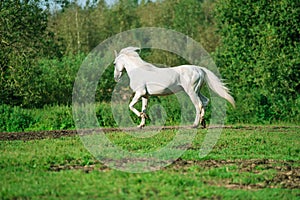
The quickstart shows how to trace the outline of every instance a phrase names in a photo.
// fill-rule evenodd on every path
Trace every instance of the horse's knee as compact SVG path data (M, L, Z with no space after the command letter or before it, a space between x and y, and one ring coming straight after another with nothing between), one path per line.
M209 103L210 99L206 97L200 93L199 92L199 97L204 107L208 107L207 106Z
M129 106L130 111L133 111L133 107L131 106Z
M130 110L133 110L134 109L133 105L130 105L128 106Z

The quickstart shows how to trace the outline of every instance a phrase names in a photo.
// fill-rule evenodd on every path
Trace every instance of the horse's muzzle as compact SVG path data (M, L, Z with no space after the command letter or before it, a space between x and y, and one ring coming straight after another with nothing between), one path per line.
M118 82L120 81L122 74L122 72L118 72L120 73L115 73L114 76L115 81Z
M114 78L115 82L119 82L120 80L120 76L115 76Z

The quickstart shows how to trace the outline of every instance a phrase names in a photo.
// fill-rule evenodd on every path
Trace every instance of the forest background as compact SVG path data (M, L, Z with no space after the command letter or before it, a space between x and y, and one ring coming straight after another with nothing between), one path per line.
M0 131L15 131L49 129L63 129L74 128L74 124L71 111L73 84L78 70L84 59L93 48L106 39L118 33L140 27L161 27L174 30L187 35L200 43L208 51L215 61L222 77L226 82L236 100L236 109L230 107L227 111L227 123L286 123L299 124L300 116L300 2L292 0L256 0L252 1L242 0L121 0L108 3L103 0L82 2L66 0L55 1L45 0L5 0L0 2ZM109 101L115 84L112 75L113 66L105 74L107 78L100 82L96 94L96 101L100 103L97 108L100 124L104 126L115 126L112 116L102 117L106 113L110 113ZM152 63L162 63L169 66L182 64L183 60L166 53L157 51L142 51L141 56ZM162 98L161 102L170 100Z

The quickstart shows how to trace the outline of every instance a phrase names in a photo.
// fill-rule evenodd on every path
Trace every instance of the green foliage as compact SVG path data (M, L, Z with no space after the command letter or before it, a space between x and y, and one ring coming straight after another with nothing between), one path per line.
M75 129L74 117L72 113L72 106L44 106L43 108L35 109L26 109L19 107L13 107L4 104L0 106L0 113L1 117L0 122L0 132L25 131L59 130ZM153 125L157 126L168 125L170 126L175 125L189 125L193 122L195 113L193 104L189 101L188 97L183 95L178 96L156 97L150 98L147 113L151 117L147 121L147 125ZM87 113L95 113L100 127L116 127L120 126L125 127L132 127L137 126L140 122L140 118L130 111L128 107L129 102L124 104L116 105L112 107L111 103L102 102L92 107L96 109ZM78 117L84 118L84 122L88 122L87 117L93 117L89 115L86 117L86 113L90 108L86 107L79 113ZM85 124L84 127L96 127L92 124ZM139 109L141 109L141 101L135 106ZM206 114L206 115L209 120L210 109ZM185 103L180 108L180 100ZM181 98L187 98L184 100Z
M31 104L31 96L37 89L33 78L39 75L39 69L34 65L37 59L41 57L47 57L60 56L61 54L60 47L55 44L53 40L53 34L47 31L47 13L40 8L38 0L28 1L21 1L5 0L0 3L0 74L0 103L15 105Z
M219 29L222 39L222 44L218 49L216 54L217 64L220 67L221 73L227 80L234 96L237 102L237 109L229 114L229 122L257 122L282 120L283 121L299 121L299 97L300 87L299 83L300 59L300 6L299 1L288 0L270 1L251 1L227 0L217 2L216 19L218 23Z
M68 106L59 106L45 107L42 109L32 109L30 110L21 108L16 106L12 107L4 104L0 106L0 132L14 132L31 131L54 130L70 129L74 129L75 127L73 120L72 112L72 108Z
M69 106L47 106L42 109L35 109L31 110L30 115L31 113L31 118L34 119L33 122L30 127L27 128L26 131L32 131L53 130L74 129L75 129L75 125L73 119L72 112L72 108Z
M41 59L36 63L32 64L30 68L22 66L17 69L10 68L6 70L4 81L6 81L4 87L4 91L7 95L0 96L0 102L5 104L22 106L28 108L37 108L42 107L45 105L58 104L62 104L66 105L71 104L72 96L73 86L77 72L84 58L84 54L79 54L75 56L74 55L66 56L61 59L54 58L52 59ZM8 92L13 92L13 94L8 95Z
M84 6L80 6L73 2L63 6L63 10L53 10L54 14L50 17L48 29L57 34L58 38L62 38L66 44L66 54L82 52L89 52L101 42L109 37L124 31L140 27L164 27L179 31L201 42L207 50L211 52L215 49L218 42L218 36L214 33L215 27L214 21L212 15L215 0L204 1L194 0L169 0L150 2L152 1L123 0L117 1L109 7L103 0L95 4Z
M37 83L35 84L39 90L35 91L39 93L33 95L32 98L38 98L38 101L35 106L42 105L60 104L61 105L70 105L72 101L72 95L74 82L78 71L85 57L84 53L75 55L70 54L69 56L66 56L61 59L41 59L38 63L40 74L39 76L34 78L33 81L35 78Z
M108 103L100 103L96 108L96 113L99 125L102 127L116 127L116 123L114 119L114 117L111 110L111 105Z
M9 132L20 132L25 130L33 124L34 120L30 114L30 112L21 108L17 107L11 107L7 105L0 105L0 132L6 131Z

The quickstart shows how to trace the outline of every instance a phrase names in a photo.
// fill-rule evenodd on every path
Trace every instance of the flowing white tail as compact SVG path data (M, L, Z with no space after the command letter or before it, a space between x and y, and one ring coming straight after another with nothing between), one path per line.
M210 89L211 89L217 94L221 97L225 99L232 104L233 107L235 107L235 102L233 97L229 94L229 90L225 85L214 73L207 69L203 67L199 67L206 73L205 79Z

